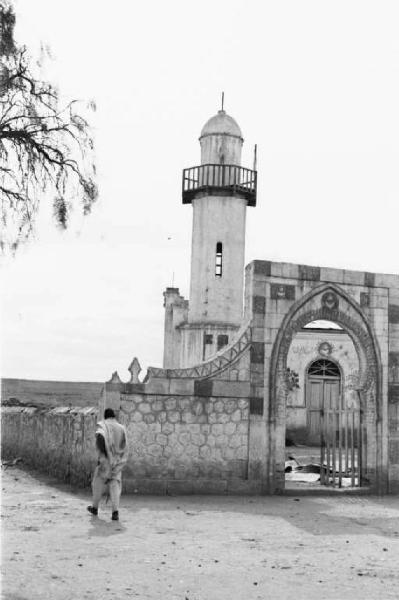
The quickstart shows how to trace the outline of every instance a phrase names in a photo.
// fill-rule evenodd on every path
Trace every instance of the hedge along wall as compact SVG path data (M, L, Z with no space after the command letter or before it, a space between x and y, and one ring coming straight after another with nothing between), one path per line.
M21 457L24 463L61 480L82 487L89 485L96 460L94 439L97 419L97 409L92 407L84 408L69 408L63 407L52 409L42 409L27 407L2 407L2 457L6 459Z

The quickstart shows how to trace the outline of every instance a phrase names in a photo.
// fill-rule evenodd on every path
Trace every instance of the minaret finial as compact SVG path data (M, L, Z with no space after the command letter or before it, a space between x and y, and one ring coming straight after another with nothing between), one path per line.
M222 93L222 102L221 109L223 112L224 108L224 90Z

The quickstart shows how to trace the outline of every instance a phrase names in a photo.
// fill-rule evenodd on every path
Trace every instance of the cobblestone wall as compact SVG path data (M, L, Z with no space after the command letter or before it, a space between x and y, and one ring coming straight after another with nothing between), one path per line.
M151 479L181 481L181 487L188 491L191 485L201 489L201 479L211 479L218 482L234 478L244 479L247 473L249 413L248 400L236 398L208 398L149 396L134 395L122 396L119 418L127 428L130 452L129 463L125 471L125 478L130 479L130 486L134 489L136 485L162 488L162 484L142 480Z
M241 398L198 398L191 396L168 397L157 395L138 394L134 395L121 395L117 417L127 427L129 446L129 460L124 470L124 489L129 492L150 493L177 493L224 492L231 488L241 492L240 483L247 477L249 415L248 400ZM96 461L94 441L97 412L94 408L78 409L63 408L43 409L24 407L2 407L2 458L22 458L24 463L64 481L83 487L89 486Z
M24 463L49 474L63 481L82 487L89 485L96 460L94 445L95 426L97 421L97 410L91 407L87 408L74 409L66 408L44 409L16 407L2 407L2 459L22 457Z

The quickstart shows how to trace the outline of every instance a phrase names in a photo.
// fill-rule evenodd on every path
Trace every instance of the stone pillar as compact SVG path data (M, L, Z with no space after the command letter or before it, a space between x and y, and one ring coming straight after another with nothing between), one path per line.
M99 419L101 420L104 415L104 410L107 408L112 408L118 416L121 402L120 397L124 385L119 376L116 370L112 375L110 381L106 382L104 386L102 395L99 402Z
M164 306L165 310L164 331L164 347L163 368L170 369L180 367L181 343L181 334L179 326L187 321L188 309L188 301L181 296L178 288L168 287L164 293Z

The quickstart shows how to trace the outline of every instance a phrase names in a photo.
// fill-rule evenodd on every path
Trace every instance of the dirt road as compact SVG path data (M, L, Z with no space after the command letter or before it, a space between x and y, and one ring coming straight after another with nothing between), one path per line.
M110 509L101 510L97 519L85 511L90 499L87 493L76 492L49 479L13 467L3 471L2 486L2 598L9 600L157 599L168 600L271 600L276 599L311 600L315 599L354 600L399 598L399 497L350 497L123 497L120 522L110 522Z

